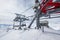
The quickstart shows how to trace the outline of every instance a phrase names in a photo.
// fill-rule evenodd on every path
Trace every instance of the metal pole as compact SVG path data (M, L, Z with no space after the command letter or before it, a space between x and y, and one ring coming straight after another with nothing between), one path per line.
M14 30L15 22L15 21L13 21L13 28Z
M41 27L42 32L44 32L44 26Z
M35 16L32 21L28 27L29 28L30 28L36 18L36 16Z
M36 17L37 15L36 22L36 26L39 30L39 19L38 12L39 14L38 9L36 9Z
M20 20L19 29L23 29L21 27L21 17Z
M41 13L40 9L36 9L36 17L37 15L36 21L36 25L38 29L41 28L40 23L40 17Z

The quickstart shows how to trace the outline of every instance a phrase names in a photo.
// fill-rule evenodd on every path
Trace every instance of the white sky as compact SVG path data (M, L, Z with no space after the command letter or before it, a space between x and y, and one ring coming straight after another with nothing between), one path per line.
M20 13L22 12L26 9L30 7L32 5L29 3L33 3L29 1L28 4L26 2L29 0L23 1L25 0L0 0L0 23L9 23L6 21L10 21L9 22L13 20L15 16L14 12L15 13L23 14L27 16L28 16L34 13L30 10L25 13ZM27 4L27 5L26 6L26 4ZM29 7L29 5L30 5L30 6Z
M7 21L11 21L10 18L11 20L13 16L14 18L14 14L11 14L16 11L17 8L16 3L17 0L0 0L0 23L7 23Z

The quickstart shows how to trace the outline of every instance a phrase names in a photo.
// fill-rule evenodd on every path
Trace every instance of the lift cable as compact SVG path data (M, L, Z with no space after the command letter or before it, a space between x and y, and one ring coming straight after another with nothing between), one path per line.
M30 7L24 11L20 13L24 13L31 9L33 6Z

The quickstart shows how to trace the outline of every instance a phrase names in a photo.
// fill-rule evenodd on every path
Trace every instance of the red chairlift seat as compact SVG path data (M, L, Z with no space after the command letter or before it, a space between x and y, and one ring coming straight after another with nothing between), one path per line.
M56 9L60 8L60 0L57 0L54 3L53 0L49 0L48 2L45 3L44 0L43 0L42 4L40 5L41 8L40 9L41 9L41 11L46 14L48 10L56 10ZM51 8L52 6L53 8ZM42 6L42 5L44 5ZM44 3L44 4L43 4ZM53 6L54 6L54 7Z

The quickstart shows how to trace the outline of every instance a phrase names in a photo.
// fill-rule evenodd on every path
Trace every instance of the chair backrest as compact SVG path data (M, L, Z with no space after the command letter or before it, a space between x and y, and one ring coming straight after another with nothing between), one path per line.
M43 26L48 26L48 21L46 20L44 21L40 21L40 25Z
M26 26L26 24L22 24L21 26L24 27L22 26Z

